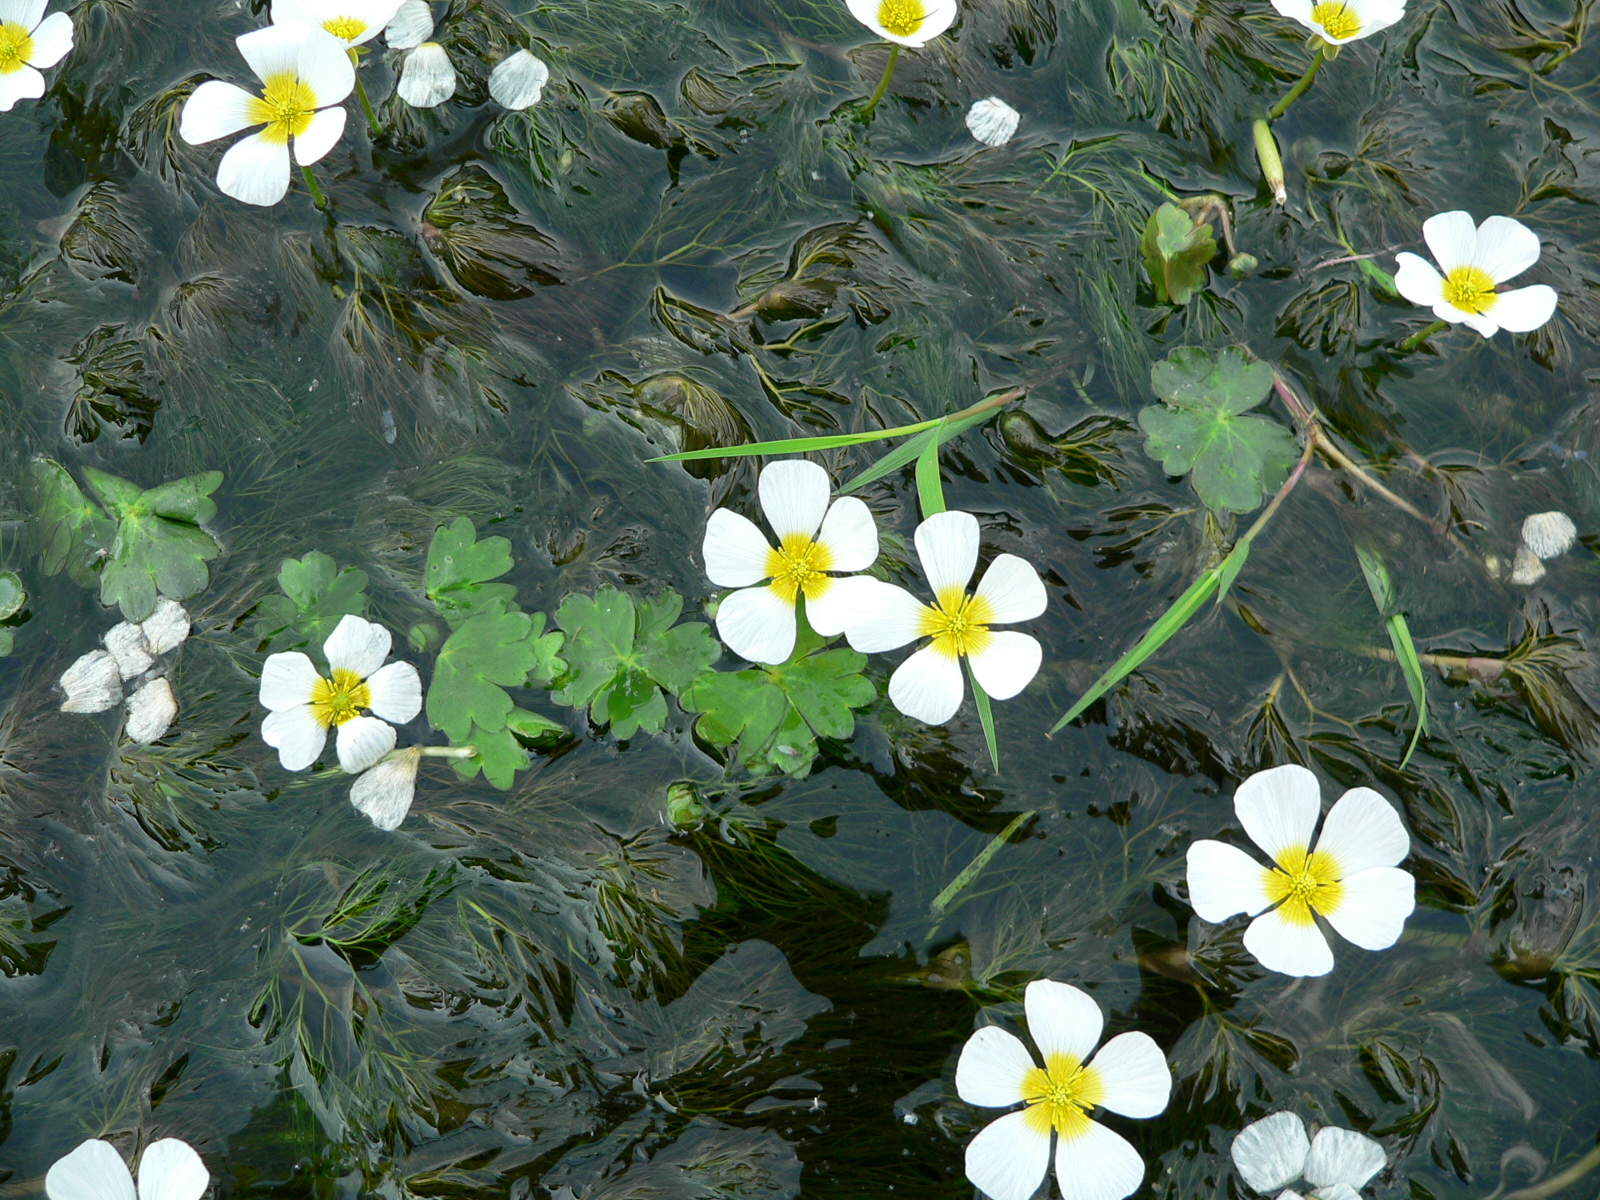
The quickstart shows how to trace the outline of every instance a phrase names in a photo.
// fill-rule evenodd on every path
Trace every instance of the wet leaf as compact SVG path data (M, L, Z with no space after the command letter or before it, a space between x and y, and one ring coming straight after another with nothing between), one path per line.
M478 296L500 301L522 299L543 287L559 286L562 281L554 263L558 256L557 246L512 206L500 184L480 168L464 168L441 183L439 192L425 212L422 227L424 240L462 287Z
M0 620L9 619L18 613L26 602L27 594L19 575L13 571L0 572Z
M514 705L504 688L525 686L536 671L548 667L560 645L561 634L543 634L545 615L489 610L468 618L453 632L439 652L426 701L427 716L435 728L443 730L457 744L469 744L473 727L492 733L505 728Z
M78 369L77 391L68 409L63 428L68 437L85 444L97 440L105 426L117 430L122 437L144 442L151 431L161 401L150 394L152 383L145 364L143 343L120 325L99 326L79 341L62 360Z
M1160 302L1182 306L1188 303L1194 292L1205 287L1207 266L1217 254L1217 243L1209 223L1197 224L1183 208L1168 201L1156 209L1147 222L1141 244L1144 265Z
M115 525L95 503L85 496L65 468L50 459L34 459L30 468L37 531L41 545L41 566L47 577L65 571L73 581L83 586L91 585L101 555L108 552L115 533Z
M255 607L255 631L265 650L278 651L310 646L317 650L345 615L365 616L368 604L366 572L351 568L340 569L330 556L315 550L298 559L285 559L277 576L282 594L264 597Z
M454 630L468 619L486 610L505 611L512 608L516 590L515 585L490 582L511 570L513 565L509 540L501 536L477 540L472 520L462 517L436 532L430 546L425 573L426 594Z
M145 491L127 481L92 468L84 468L85 479L117 522L116 535L101 573L101 602L120 605L126 620L137 622L149 617L160 595L180 601L200 593L210 580L207 563L221 552L217 542L198 525L215 515L216 506L208 497L222 483L222 473L211 471L170 482Z

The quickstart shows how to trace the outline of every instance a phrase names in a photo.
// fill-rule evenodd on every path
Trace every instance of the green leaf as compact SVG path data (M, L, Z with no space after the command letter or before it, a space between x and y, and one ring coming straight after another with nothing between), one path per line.
M855 491L918 458L928 444L937 436L941 442L948 442L974 426L992 419L1001 412L1003 408L991 408L959 418L941 418L929 428L904 442L880 458L871 466L839 486L837 490L841 495Z
M447 640L439 652L425 705L430 723L447 734L455 744L473 744L473 726L489 734L505 729L514 705L504 688L524 686L539 657L536 625L527 613L490 611L468 618Z
M0 574L0 620L7 619L17 614L23 607L27 599L27 594L19 575L14 572L7 571Z
M213 471L169 482L145 492L126 480L86 467L84 477L115 519L118 527L101 572L101 602L120 605L126 620L140 622L150 615L160 594L181 601L201 592L209 581L207 562L221 553L216 541L197 524L214 516L216 509L208 495L222 483L222 473Z
M52 576L65 571L80 587L92 584L99 556L109 549L115 533L115 525L95 503L86 497L63 466L46 458L37 458L30 464L33 500L41 546L41 567L45 575Z
M1000 769L997 740L990 698L982 686L968 661L967 672L993 768L997 773Z
M528 752L508 726L491 732L473 726L471 743L478 752L471 758L453 760L453 766L459 776L469 779L476 777L480 772L491 785L502 790L509 790L513 783L516 771L527 768L529 761Z
M1192 347L1179 349L1152 367L1152 387L1168 404L1144 407L1138 418L1147 435L1146 451L1171 475L1192 474L1191 481L1201 500L1210 508L1245 513L1259 506L1264 492L1276 490L1284 481L1299 452L1292 433L1272 418L1244 414L1265 399L1272 386L1272 370L1266 363L1249 361L1239 348L1226 348L1213 359L1206 351Z
M620 740L641 729L659 733L667 712L662 690L679 694L721 654L708 626L699 622L673 626L683 607L682 597L670 590L636 606L631 596L607 585L593 597L575 594L565 597L554 618L568 637L563 651L569 666L553 699L573 707L589 707L591 720L600 725L609 725Z
M479 612L495 608L504 611L514 608L515 585L490 583L513 567L509 540L501 536L477 540L472 520L462 516L451 524L438 529L431 543L425 573L426 594L454 629Z
M945 506L940 472L939 453L943 430L937 427L930 431L931 436L917 458L915 474L922 516L925 521L932 516L945 511Z
M298 559L285 559L277 576L282 594L264 597L255 607L257 638L273 651L291 650L309 645L318 649L345 615L365 615L369 602L364 590L369 579L365 572L352 568L340 569L331 557L315 550Z
M1404 614L1396 610L1396 599L1392 581L1381 555L1370 545L1355 543L1354 548L1374 602L1382 617L1409 693L1418 714L1418 722L1405 754L1400 763L1401 769L1407 764L1421 736L1428 732L1428 715L1425 674Z
M1217 245L1210 223L1196 225L1188 213L1177 205L1169 202L1161 205L1151 216L1145 228L1141 244L1144 263L1159 302L1186 305L1195 291L1202 289L1206 282L1206 266L1216 257Z

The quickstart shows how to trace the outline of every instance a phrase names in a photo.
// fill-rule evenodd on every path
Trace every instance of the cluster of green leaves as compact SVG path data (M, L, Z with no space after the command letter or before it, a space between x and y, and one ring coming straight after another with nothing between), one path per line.
M217 510L209 495L222 483L222 473L213 471L175 480L147 490L118 477L87 467L82 472L98 503L86 496L65 468L48 458L38 458L31 465L33 495L41 547L42 568L47 576L64 572L81 585L90 586L98 575L102 603L119 605L126 620L139 623L150 615L161 595L180 601L200 593L210 581L207 563L221 552L216 540L201 527Z
M1217 244L1210 222L1197 223L1187 210L1168 201L1155 210L1145 227L1141 244L1143 262L1159 302L1182 306L1187 304L1195 291L1201 290L1206 285L1206 269L1217 253Z
M314 550L300 559L285 559L277 576L282 593L263 598L255 607L255 630L263 650L277 652L309 647L320 654L322 644L345 615L365 616L368 604L366 572L352 568L340 568L330 556Z
M0 622L8 622L19 615L27 600L27 594L20 578L15 572L0 572ZM14 627L0 623L0 657L8 656L14 647Z
M545 614L523 612L515 602L515 585L493 582L512 568L509 540L503 537L477 538L472 522L464 517L438 530L429 549L425 579L426 594L452 630L439 652L425 701L428 721L458 745L473 745L478 754L455 764L458 772L469 779L480 772L496 787L509 789L516 771L528 765L527 744L564 733L564 727L535 712L518 706L506 689L547 686L568 670L561 656L564 634L546 631Z

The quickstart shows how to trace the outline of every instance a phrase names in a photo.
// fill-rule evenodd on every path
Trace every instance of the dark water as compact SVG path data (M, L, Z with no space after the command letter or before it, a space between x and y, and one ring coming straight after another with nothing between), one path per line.
M1046 739L1053 721L1237 535L1145 456L1133 416L1151 397L1148 366L1175 346L1244 344L1295 379L1350 450L1477 554L1509 558L1525 514L1557 507L1600 534L1597 68L1583 6L1417 3L1399 27L1346 49L1280 124L1291 204L1273 209L1250 156L1249 124L1304 68L1303 37L1265 4L968 4L950 35L905 56L872 124L851 120L886 57L838 4L452 3L439 28L463 78L456 101L427 114L379 98L380 140L359 124L317 168L330 213L296 189L275 209L247 209L214 191L216 151L176 139L176 111L198 78L244 76L231 39L266 20L241 6L95 0L73 9L78 43L45 96L0 117L0 345L4 558L31 593L0 683L0 1193L37 1195L47 1166L87 1136L192 1141L227 1195L606 1197L968 1196L960 1152L979 1115L954 1097L954 1058L977 1013L1044 975L1089 988L1118 1030L1148 1030L1173 1061L1175 1101L1162 1119L1123 1123L1164 1197L1229 1194L1228 1138L1244 1121L1280 1107L1377 1135L1390 1156L1377 1196L1474 1197L1543 1180L1584 1155L1600 1127L1600 927L1589 877L1600 836L1592 762L1600 750L1595 554L1579 544L1532 590L1493 580L1471 557L1319 465L1261 536L1236 587L1080 723ZM948 729L924 729L882 700L889 659L869 668L880 696L799 780L723 768L670 701L664 732L617 739L539 691L523 701L569 730L505 790L426 766L408 822L384 835L352 811L337 771L290 776L259 738L257 610L285 559L316 550L369 575L370 616L401 632L432 619L423 567L434 530L460 516L510 541L519 603L550 614L570 592L683 593L689 621L715 596L697 556L707 513L721 503L754 513L754 466L646 464L678 446L885 427L952 412L1012 385L1041 429L1091 444L1043 465L991 423L945 454L946 501L979 515L987 549L1025 554L1047 580L1043 671L1021 698L996 706L1003 769L993 770L970 702ZM1250 771L1290 760L1394 798L1412 833L1419 906L1394 950L1339 948L1332 977L1296 982L1260 970L1229 929L1202 926L1181 898L1185 847L1233 827L1231 791ZM183 710L171 734L146 748L120 738L120 717L60 714L54 680L117 619L92 590L42 571L27 463L37 455L154 484L218 469L217 557L171 677ZM1344 256L1421 247L1420 222L1446 208L1516 215L1539 233L1559 315L1528 337L1447 332L1410 357L1393 350L1428 314L1377 294ZM1156 304L1139 263L1139 232L1163 198L1223 194L1258 276L1212 282L1185 310ZM1493 680L1429 672L1430 733L1401 770L1415 715L1350 546L1378 544L1423 652L1522 658ZM486 102L484 62L527 38L554 70L542 103L520 116ZM904 562L918 503L909 469L867 488L892 565ZM961 125L968 104L993 93L1024 114L1010 146L984 150ZM1034 814L942 914L932 901L1019 813ZM711 815L679 829L666 820L668 786L692 780ZM377 53L361 71L375 98L389 94L392 67ZM817 456L840 479L871 461L856 449ZM420 717L401 742L443 740Z

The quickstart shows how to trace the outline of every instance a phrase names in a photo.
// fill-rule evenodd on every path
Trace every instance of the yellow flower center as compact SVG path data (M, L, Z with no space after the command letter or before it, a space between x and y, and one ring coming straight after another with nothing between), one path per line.
M1308 925L1313 924L1313 913L1325 915L1338 907L1343 891L1340 868L1332 856L1322 851L1308 852L1303 846L1284 850L1277 858L1277 868L1265 871L1265 889L1272 902L1282 904L1277 911L1291 924Z
M1024 1111L1026 1123L1037 1132L1047 1136L1053 1128L1063 1140L1071 1140L1086 1133L1091 1123L1087 1112L1102 1103L1105 1089L1099 1072L1070 1055L1056 1054L1049 1057L1045 1068L1033 1067L1025 1074L1022 1084L1023 1096L1028 1106Z
M992 609L987 601L975 595L967 595L962 588L947 588L937 596L937 607L927 606L922 613L918 636L931 637L933 649L951 658L979 653L989 644L992 636L988 628L993 619Z
M928 16L921 0L880 0L877 19L882 29L897 37L910 37L918 31Z
M1356 36L1360 29L1360 20L1343 0L1325 0L1314 6L1312 13L1312 22L1321 27L1326 37L1338 40L1346 40Z
M317 98L311 87L291 71L274 75L266 81L262 97L251 101L250 115L252 123L264 124L263 139L271 143L287 144L291 135L298 137L309 127L317 109Z
M16 73L29 63L33 50L33 42L29 30L20 24L12 22L0 23L0 75Z
M766 571L773 581L771 585L774 591L792 606L801 592L810 600L816 599L831 586L832 580L826 573L831 565L831 554L827 548L805 535L792 534L783 538L780 547L768 551Z
M1444 280L1443 295L1445 300L1460 310L1475 315L1480 315L1490 310L1498 299L1493 279L1483 270L1474 266L1458 266L1450 271Z
M332 681L320 677L312 689L311 706L314 717L324 727L336 727L353 719L372 704L370 690L363 678L349 669L334 669Z
M339 16L323 22L323 28L332 35L348 42L352 42L366 31L368 27L366 23L357 18L349 16Z

